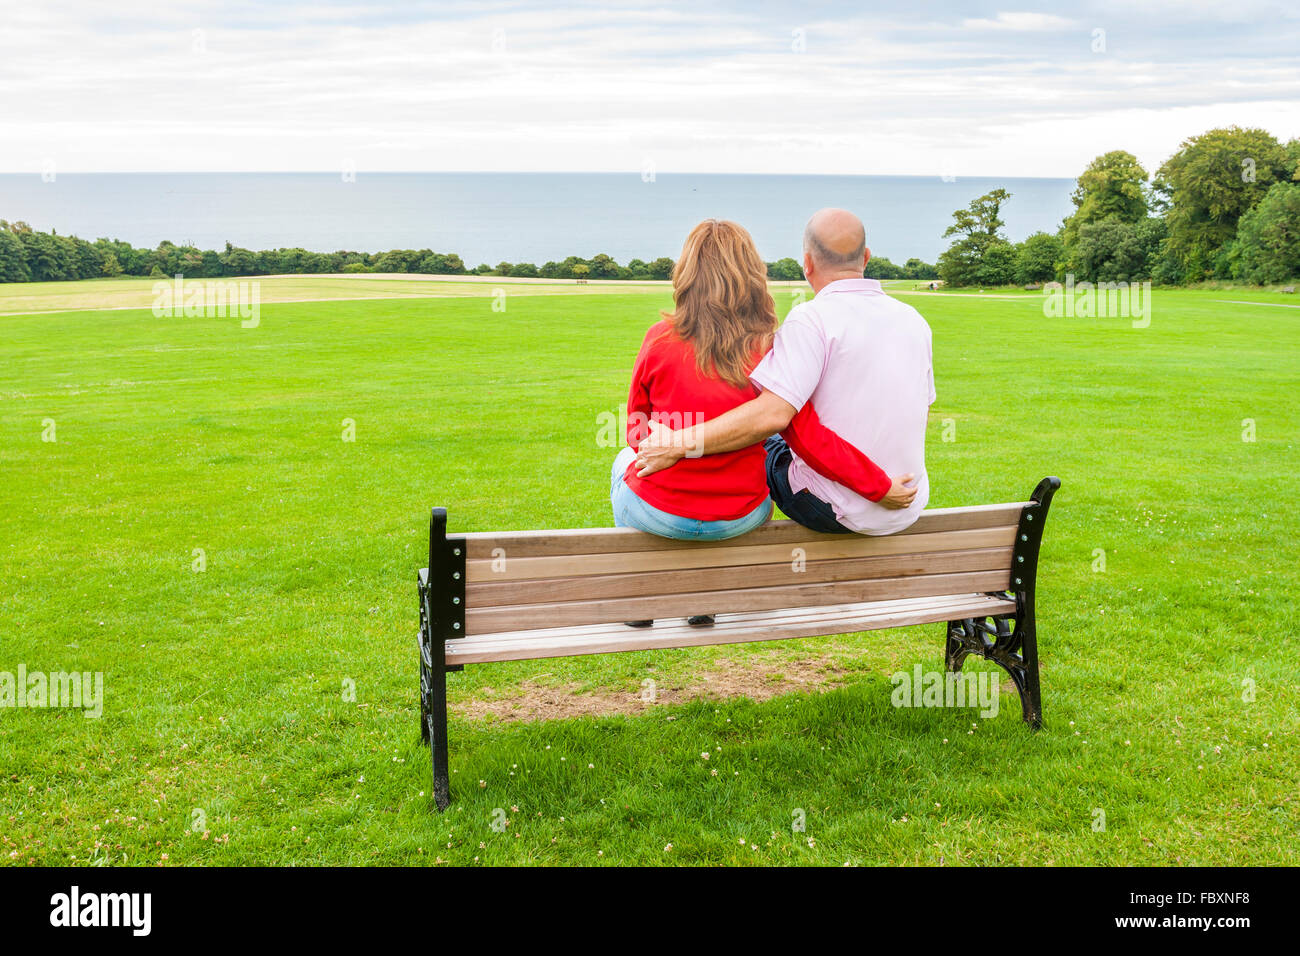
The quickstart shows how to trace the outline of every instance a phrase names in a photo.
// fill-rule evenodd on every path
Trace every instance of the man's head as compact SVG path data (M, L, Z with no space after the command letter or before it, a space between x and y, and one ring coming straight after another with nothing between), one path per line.
M860 278L871 253L865 243L865 229L859 217L843 209L827 208L818 211L810 218L805 228L803 243L805 276L816 291L832 281L845 278Z

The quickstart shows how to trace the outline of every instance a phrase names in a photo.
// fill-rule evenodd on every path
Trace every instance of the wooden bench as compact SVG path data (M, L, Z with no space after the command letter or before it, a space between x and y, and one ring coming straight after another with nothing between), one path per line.
M905 532L883 537L818 534L789 521L773 521L741 537L715 542L684 542L619 528L447 534L445 509L432 509L428 567L418 572L421 734L431 744L434 803L440 811L449 804L446 674L469 664L830 635L937 622L946 623L946 666L957 672L968 655L975 653L1006 668L1020 693L1024 720L1037 729L1042 720L1035 627L1035 582L1044 521L1059 480L1051 476L1041 481L1028 502L928 510ZM685 617L715 613L713 626L688 626ZM654 619L653 627L631 628L623 622Z

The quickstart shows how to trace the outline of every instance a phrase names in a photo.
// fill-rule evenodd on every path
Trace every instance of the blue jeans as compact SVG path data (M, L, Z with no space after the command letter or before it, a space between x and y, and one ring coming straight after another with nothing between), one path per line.
M635 450L625 446L616 457L611 470L611 497L615 527L630 527L667 538L704 541L725 539L741 535L763 524L772 516L772 501L767 499L749 514L738 519L707 521L678 516L654 507L636 495L627 485L624 478L627 467L635 459Z
M792 459L792 452L781 435L774 435L765 441L767 480L770 494L777 507L790 518L805 527L818 532L843 534L856 532L840 523L832 507L826 502L806 490L793 494L788 478L788 472Z

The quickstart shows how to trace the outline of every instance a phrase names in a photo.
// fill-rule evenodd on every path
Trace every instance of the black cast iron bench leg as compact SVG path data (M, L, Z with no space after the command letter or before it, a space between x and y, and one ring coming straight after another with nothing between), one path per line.
M431 513L428 576L417 581L420 603L419 647L421 660L420 721L421 741L430 745L432 766L434 803L439 811L445 810L451 799L449 778L446 677L449 671L463 669L446 663L446 640L464 637L465 545L463 540L446 538L446 510L436 507Z
M1052 497L1061 484L1058 478L1048 478L1040 482L1021 515L1017 530L1012 562L1012 591L1018 608L1014 614L978 619L948 621L944 663L949 671L959 672L967 655L976 654L1001 666L1011 677L1019 693L1024 721L1035 729L1040 729L1043 722L1036 634L1035 605L1036 577L1043 527Z

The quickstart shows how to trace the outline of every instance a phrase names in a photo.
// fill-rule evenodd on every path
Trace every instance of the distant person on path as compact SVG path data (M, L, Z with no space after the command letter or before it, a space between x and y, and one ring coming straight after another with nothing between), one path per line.
M791 310L767 354L748 376L762 394L720 415L677 426L652 422L637 444L635 477L642 482L687 466L698 474L712 462L764 441L768 492L782 512L812 530L834 533L890 534L911 526L929 501L929 488L923 449L929 409L935 398L930 327L915 309L884 294L879 281L862 278L869 256L862 221L846 210L824 208L812 217L805 228L803 270L815 297Z

